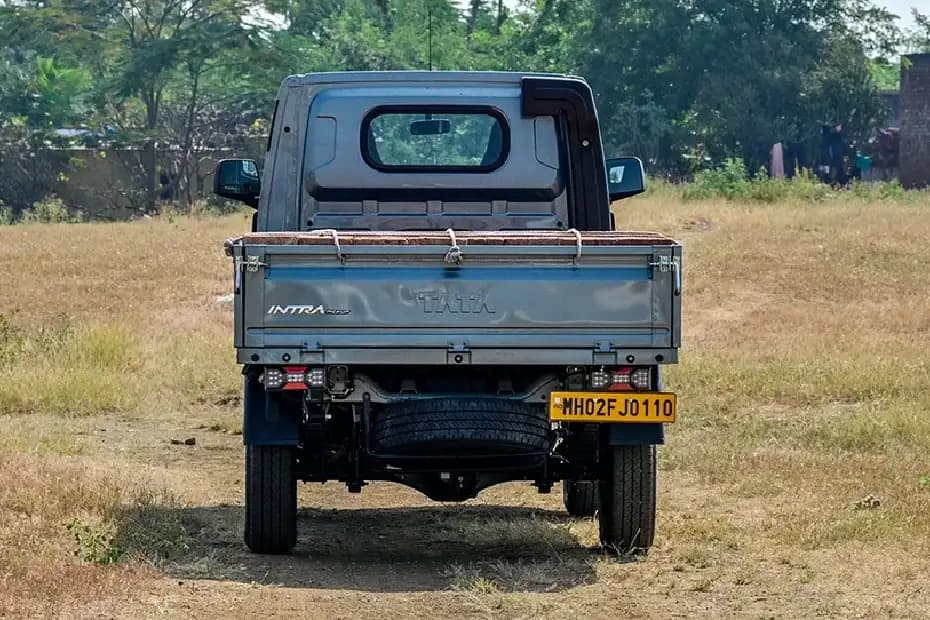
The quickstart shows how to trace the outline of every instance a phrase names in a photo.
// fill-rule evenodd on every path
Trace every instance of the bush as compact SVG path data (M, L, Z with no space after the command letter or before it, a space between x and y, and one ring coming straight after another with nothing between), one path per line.
M902 200L908 197L907 190L905 190L898 179L895 179L891 181L884 181L876 184L880 199Z
M68 531L72 534L76 545L73 554L86 562L107 565L116 563L124 553L123 549L117 544L111 534L80 519L75 518L67 526Z
M791 179L783 178L770 178L765 168L761 168L751 179L747 176L741 159L728 159L720 169L699 172L692 183L687 186L682 196L686 200L738 199L758 202L771 203L786 200L794 200L808 202L818 202L834 196L831 187L821 182L809 172L803 171Z
M56 196L48 196L43 199L34 203L31 207L23 211L20 217L20 223L76 223L82 221L82 215L80 211L70 212L62 200Z
M243 203L222 198L212 194L204 200L196 201L192 209L193 214L209 216L216 215L224 215L241 212L251 212L252 208Z
M848 191L856 197L868 201L888 201L909 203L910 202L927 202L930 195L927 191L917 190L906 190L897 179L889 181L865 182L858 181L851 184Z
M10 225L14 223L14 219L12 209L4 204L2 200L0 200L0 225Z
M719 198L733 199L748 197L750 190L750 182L746 174L745 167L741 159L732 158L726 160L723 166L717 169L701 171L695 177L694 181L685 189L682 197L686 200L705 200Z

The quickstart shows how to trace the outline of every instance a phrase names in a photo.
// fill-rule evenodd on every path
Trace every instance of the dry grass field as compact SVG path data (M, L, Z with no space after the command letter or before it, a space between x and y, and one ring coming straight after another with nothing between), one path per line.
M685 342L681 365L667 373L668 383L681 394L681 416L660 453L660 509L657 545L647 558L629 562L598 553L594 521L569 519L561 509L561 494L539 495L528 485L502 485L463 505L435 505L402 487L376 483L354 496L336 484L301 487L300 541L293 557L249 556L240 541L243 466L238 407L240 380L231 349L230 312L215 299L228 292L232 268L220 251L223 238L247 228L243 214L220 219L155 220L124 224L34 225L0 228L0 617L216 617L529 618L814 617L917 618L930 616L930 199L882 203L853 197L812 204L685 203L659 191L617 210L622 226L672 232L685 242ZM170 443L195 436L195 446Z

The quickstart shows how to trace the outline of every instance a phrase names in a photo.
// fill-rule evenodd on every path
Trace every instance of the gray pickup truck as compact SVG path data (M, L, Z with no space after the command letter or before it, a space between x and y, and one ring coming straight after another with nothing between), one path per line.
M226 251L234 260L234 342L244 375L245 542L258 553L287 553L297 542L297 483L338 480L357 493L372 479L405 483L437 501L464 501L494 484L525 479L545 493L560 481L568 513L599 518L601 544L617 553L644 552L653 544L656 506L656 445L664 442L664 425L677 419L676 395L662 390L660 367L677 361L680 338L681 246L662 234L615 231L609 204L644 191L643 165L635 158L605 159L591 90L581 78L548 74L429 72L314 73L285 78L277 99L262 177L254 160L222 160L216 167L214 192L257 208L251 233L227 241Z

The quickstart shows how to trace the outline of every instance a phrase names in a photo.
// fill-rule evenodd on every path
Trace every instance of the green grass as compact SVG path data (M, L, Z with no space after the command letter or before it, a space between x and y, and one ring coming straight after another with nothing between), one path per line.
M0 414L39 412L71 416L91 415L133 409L138 401L141 359L135 336L128 328L118 325L76 327L64 318L51 326L30 330L19 330L6 322L6 336L0 343L0 367L6 379L0 383Z

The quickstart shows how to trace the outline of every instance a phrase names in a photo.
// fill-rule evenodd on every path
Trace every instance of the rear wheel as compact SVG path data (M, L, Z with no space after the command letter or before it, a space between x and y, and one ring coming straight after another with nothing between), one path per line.
M295 450L289 446L247 446L246 451L245 522L244 539L249 549L255 553L270 554L288 553L295 545L297 534L296 516L297 510L295 464Z
M656 449L655 445L633 446L616 446L602 445L600 452L601 456L599 490L600 509L599 514L600 539L603 546L616 553L646 553L654 541L656 511Z
M599 505L598 490L598 481L582 480L574 481L566 479L563 483L563 499L565 507L570 516L575 517L592 517L597 511Z

